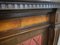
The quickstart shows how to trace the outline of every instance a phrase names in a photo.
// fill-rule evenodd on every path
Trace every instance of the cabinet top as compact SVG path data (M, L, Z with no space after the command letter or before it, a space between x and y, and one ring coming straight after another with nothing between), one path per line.
M33 2L34 1L36 2L37 1L41 1L46 2L44 1L49 2L60 2L60 0L4 0L0 0L1 1L6 2L4 1L9 2L14 2L25 1L23 2L28 1L30 2L31 1Z

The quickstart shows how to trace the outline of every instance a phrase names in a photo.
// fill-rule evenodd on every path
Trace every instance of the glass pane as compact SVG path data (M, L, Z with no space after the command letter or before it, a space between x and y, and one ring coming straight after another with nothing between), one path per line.
M34 37L23 42L19 44L16 45L42 45L42 36L40 35L38 35Z

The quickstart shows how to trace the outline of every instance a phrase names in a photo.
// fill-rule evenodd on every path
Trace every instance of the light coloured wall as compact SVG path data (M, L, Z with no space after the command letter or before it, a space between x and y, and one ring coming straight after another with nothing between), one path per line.
M56 45L60 45L60 37L59 35L58 44Z

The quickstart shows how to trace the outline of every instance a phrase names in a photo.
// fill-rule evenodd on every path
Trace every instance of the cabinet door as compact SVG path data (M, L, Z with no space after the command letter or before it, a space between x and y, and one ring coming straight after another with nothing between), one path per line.
M60 9L58 9L56 13L56 18L55 16L56 22L56 24L59 24L60 22Z
M48 36L47 38L48 33L48 29L47 28L45 29L46 28L42 29L40 27L34 30L33 29L35 28L28 30L30 29L28 29L24 31L23 29L23 32L21 31L18 33L10 35L0 38L0 45L38 45L36 44L41 45L47 45L48 41Z

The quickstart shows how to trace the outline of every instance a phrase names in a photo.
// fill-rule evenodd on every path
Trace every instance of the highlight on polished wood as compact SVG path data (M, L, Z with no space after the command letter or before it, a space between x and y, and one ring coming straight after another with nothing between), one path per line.
M34 16L22 18L21 27L29 26L34 24L38 24L43 23L48 21L48 16L44 15L45 16Z
M3 20L0 21L0 31L5 31L10 30L16 28L22 28L27 27L33 25L42 23L47 22L48 22L49 18L49 17L45 15L40 15L42 16L32 16L19 18L18 19L16 18L11 19Z

